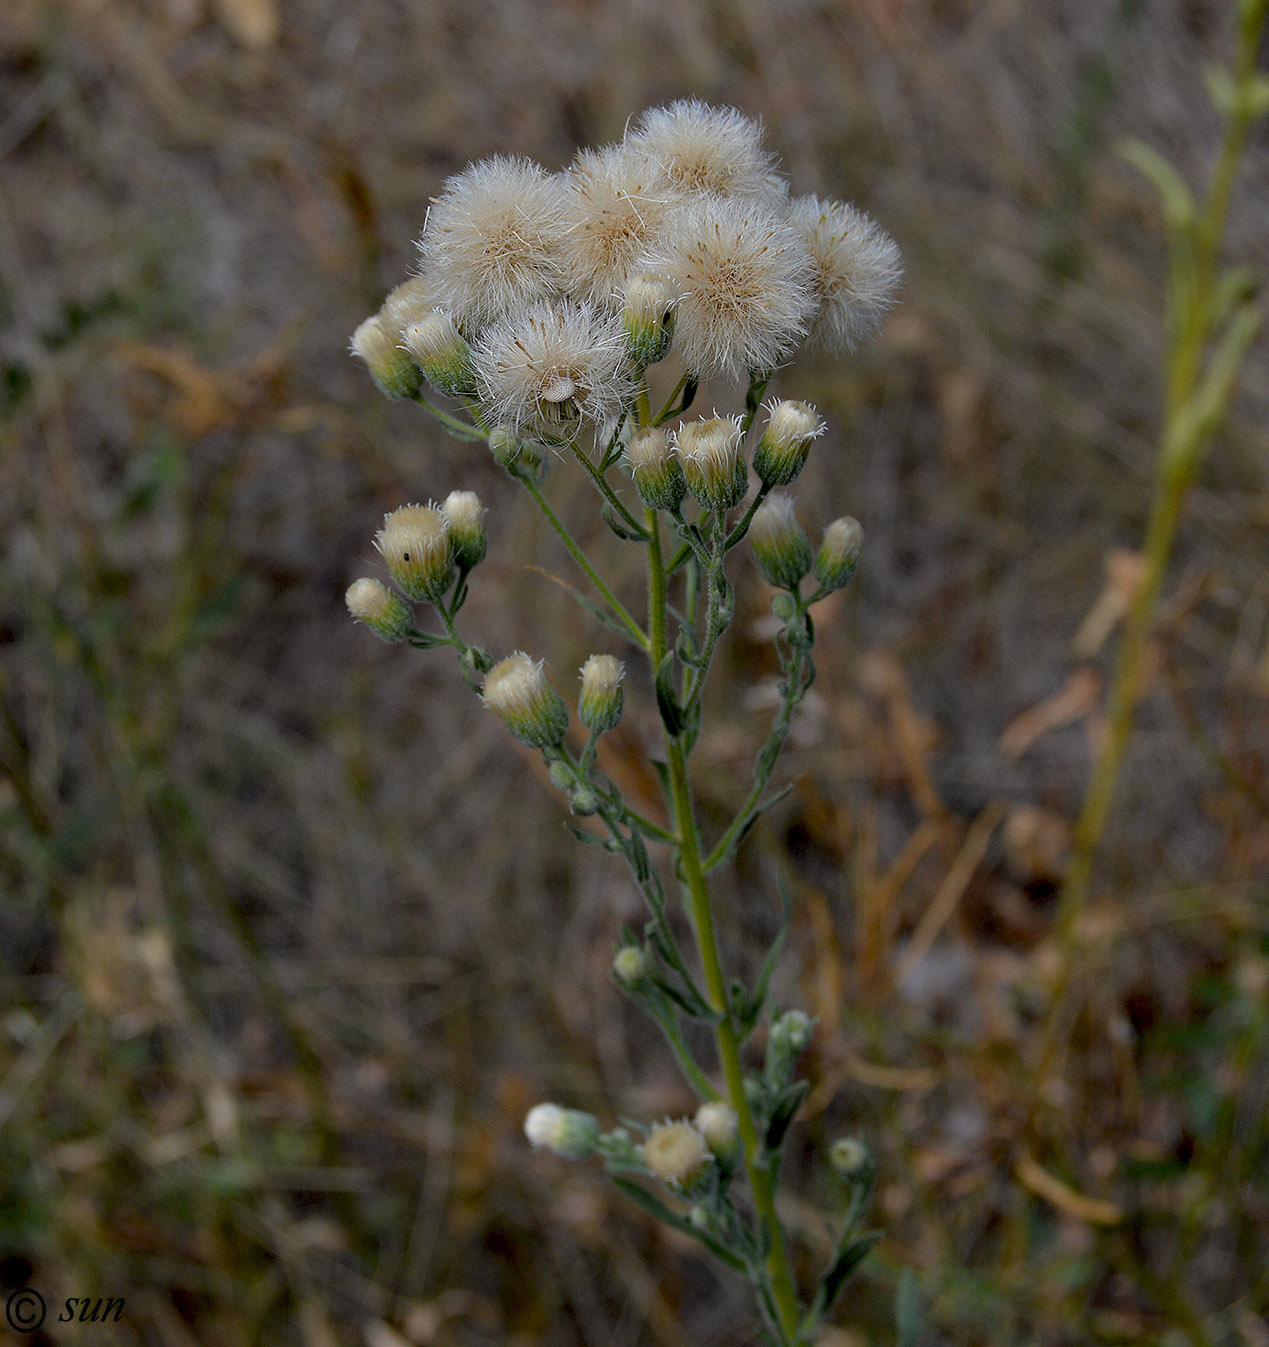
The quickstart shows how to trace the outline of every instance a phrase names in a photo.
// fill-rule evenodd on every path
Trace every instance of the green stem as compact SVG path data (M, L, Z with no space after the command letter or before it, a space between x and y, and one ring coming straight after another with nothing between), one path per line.
M570 447L576 459L591 478L600 493L611 507L618 513L622 520L638 538L642 539L643 529L614 491L604 474L575 442Z
M535 482L526 474L517 474L531 497L574 559L612 609L614 615L628 631L641 650L648 651L649 639L647 635L595 570L562 522L552 509Z
M679 853L688 899L688 906L706 984L707 1000L716 1014L715 1041L726 1084L726 1098L736 1113L757 1217L765 1228L768 1246L767 1269L785 1343L795 1341L800 1308L789 1264L783 1230L775 1207L773 1176L762 1161L756 1127L745 1091L739 1040L731 1017L700 849L699 833L693 811L686 757L681 740L665 735L672 806L680 844ZM660 524L655 511L648 510L650 658L655 669L666 653L666 577L661 547Z

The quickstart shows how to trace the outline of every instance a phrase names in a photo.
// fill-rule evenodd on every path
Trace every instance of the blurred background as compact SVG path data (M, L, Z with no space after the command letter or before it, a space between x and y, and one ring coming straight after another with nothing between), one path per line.
M1054 971L1053 896L1098 734L1118 615L1136 574L1160 420L1165 254L1155 193L1115 152L1121 135L1140 135L1201 183L1220 135L1201 72L1233 48L1230 0L490 0L6 0L0 11L0 1199L0 1281L46 1297L125 1297L122 1322L20 1339L160 1344L730 1344L752 1341L747 1294L609 1188L598 1168L528 1151L520 1123L542 1097L615 1117L679 1115L692 1102L658 1041L607 979L613 941L640 908L616 862L571 843L559 803L445 659L379 643L345 615L344 586L379 569L370 541L386 509L467 487L488 504L492 546L466 611L473 640L546 656L562 688L589 650L606 647L551 576L575 582L568 560L484 450L448 441L416 407L387 404L346 351L350 332L409 271L428 198L470 159L508 150L559 168L647 106L691 94L759 116L795 188L855 200L896 236L906 263L904 298L879 340L846 365L799 361L775 387L818 404L830 426L796 492L810 530L851 511L868 535L859 584L817 609L820 677L779 770L795 789L750 838L721 890L723 940L737 968L759 959L778 926L777 871L787 866L797 913L776 993L818 1015L809 1103L791 1150L788 1218L808 1270L823 1253L827 1142L857 1134L877 1155L880 1243L823 1338L832 1347L893 1342L894 1282L910 1267L927 1305L923 1344L1268 1344L1269 586L1265 541L1269 360L1262 342L1182 521L1136 731L1085 922L1096 989L1076 1027L1060 1095L1039 1100L1028 1065ZM696 759L706 828L721 825L739 800L770 709L769 593L739 555L740 612ZM1228 256L1265 265L1269 140L1254 134L1233 207ZM638 677L607 765L638 800L655 711ZM569 472L549 478L550 496L629 584L635 574Z

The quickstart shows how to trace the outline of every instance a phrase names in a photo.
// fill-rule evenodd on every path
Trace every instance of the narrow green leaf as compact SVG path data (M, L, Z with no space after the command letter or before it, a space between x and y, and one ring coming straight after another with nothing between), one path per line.
M774 1104L764 1139L765 1148L772 1153L778 1152L788 1128L801 1104L810 1090L810 1081L803 1080L795 1082L781 1091Z
M1120 143L1119 150L1122 157L1150 179L1161 197L1167 224L1171 233L1188 237L1192 232L1197 213L1197 207L1191 190L1171 163L1148 143L1136 138L1128 138Z
M745 1260L714 1238L674 1212L660 1200L637 1183L614 1174L611 1181L624 1193L660 1221L698 1241L723 1262L737 1272L744 1273L748 1270Z
M680 734L684 726L682 711L677 701L673 679L675 659L673 651L667 651L658 668L655 679L655 687L658 706L667 734L673 738Z
M873 1231L865 1234L843 1246L836 1254L823 1275L804 1328L811 1327L830 1311L850 1278L881 1237L881 1231Z
M922 1330L924 1317L919 1290L911 1268L904 1268L900 1277L896 1303L897 1347L916 1347Z

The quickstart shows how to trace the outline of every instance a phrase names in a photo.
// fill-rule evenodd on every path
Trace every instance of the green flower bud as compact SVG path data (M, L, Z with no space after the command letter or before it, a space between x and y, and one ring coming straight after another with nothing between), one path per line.
M539 448L534 442L520 439L513 425L499 424L490 431L488 438L489 447L496 461L510 472L526 471L535 472L542 464L542 457Z
M621 684L624 672L622 664L612 655L595 654L588 657L581 669L581 689L579 699L579 717L583 725L595 735L603 734L615 727L620 721L623 709L624 696Z
M650 273L642 273L632 278L625 286L624 295L625 304L621 316L626 342L627 354L631 364L638 371L662 360L668 353L673 338L675 289L664 277Z
M617 980L627 987L637 987L646 981L650 972L651 962L647 952L642 946L628 944L621 947L614 956L612 963L612 971Z
M776 1021L771 1030L772 1041L787 1045L788 1049L795 1055L804 1051L810 1041L813 1025L811 1018L801 1011L793 1010L785 1013Z
M672 450L667 433L659 427L645 427L632 437L626 449L625 456L637 491L644 503L653 509L671 511L678 510L688 489L682 466Z
M735 506L743 497L748 485L748 474L741 450L742 431L739 422L732 418L715 417L689 422L679 427L675 436L675 446L681 461L689 490L704 510L725 511Z
M411 600L437 602L442 598L453 579L453 550L445 519L434 505L425 506L405 506L387 515L383 527L376 536L376 543L394 580L404 594Z
M599 800L593 789L585 785L577 787L570 792L568 799L569 806L572 813L580 817L592 815L598 810Z
M748 539L759 568L770 584L785 589L794 589L811 567L812 559L809 541L796 516L792 500L786 495L771 495L755 511L749 528Z
M391 398L414 397L422 384L422 372L410 354L401 348L394 334L386 328L379 315L373 315L359 325L351 338L351 349L354 355L363 360L377 385L384 394Z
M753 464L755 472L763 483L770 487L788 485L799 475L808 457L811 442L824 431L825 425L814 408L805 402L784 399L770 407L768 423L755 450Z
M526 1136L534 1147L544 1147L566 1159L583 1159L594 1152L600 1139L600 1127L597 1119L583 1111L564 1109L550 1102L534 1106L527 1115L524 1126Z
M452 316L443 310L431 309L405 324L402 330L402 342L429 382L441 393L457 398L475 394L476 384L468 346L460 334Z
M457 564L465 570L470 570L485 557L488 545L488 535L484 520L485 511L476 493L468 491L454 491L447 496L441 508L451 539Z
M354 619L364 624L384 640L391 643L403 641L413 627L413 613L404 601L376 579L360 578L348 588L345 598L348 608Z
M844 1137L833 1141L829 1151L829 1160L834 1169L846 1180L856 1182L869 1177L875 1163L867 1147L856 1138Z
M494 665L486 677L483 690L484 700L500 717L519 740L529 746L540 749L559 746L567 730L569 719L568 710L562 698L546 679L542 664L520 651Z
M840 589L850 582L856 571L863 539L863 528L853 517L843 517L832 522L825 530L820 550L814 561L814 576L822 588L829 591Z

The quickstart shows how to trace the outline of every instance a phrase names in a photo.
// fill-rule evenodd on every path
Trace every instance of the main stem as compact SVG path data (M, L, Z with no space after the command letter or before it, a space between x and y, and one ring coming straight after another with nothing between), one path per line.
M731 1016L713 921L698 829L694 815L686 756L681 739L665 734L673 810L691 918L705 978L707 998L718 1017L715 1023L715 1042L724 1075L727 1100L735 1111L756 1211L767 1233L769 1248L767 1268L785 1342L795 1342L799 1317L798 1297L788 1262L783 1230L776 1211L772 1175L760 1159L760 1141L745 1092L739 1042ZM649 536L649 610L650 654L654 670L666 654L666 579L658 515L650 508L645 515Z

